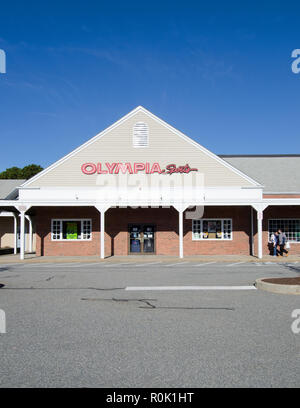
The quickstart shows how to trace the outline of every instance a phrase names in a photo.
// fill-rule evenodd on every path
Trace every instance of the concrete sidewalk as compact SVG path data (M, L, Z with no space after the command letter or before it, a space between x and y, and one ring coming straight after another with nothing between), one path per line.
M231 263L244 262L242 263L272 262L276 263L281 262L287 263L292 262L300 262L300 256L292 255L285 257L277 256L279 257L268 256L264 256L261 260L254 256L236 255L207 255L187 256L182 259L175 256L151 255L144 255L112 256L102 259L98 256L60 256L62 257L54 256L46 256L40 257L33 254L26 254L24 260L20 260L19 255L9 254L11 255L4 255L0 256L0 264L19 263L94 263L98 262L113 263L143 263L160 262L164 263L193 262L205 263L206 262Z

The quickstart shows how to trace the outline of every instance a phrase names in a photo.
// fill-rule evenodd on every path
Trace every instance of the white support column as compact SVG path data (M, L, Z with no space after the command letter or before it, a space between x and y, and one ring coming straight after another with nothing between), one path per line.
M16 214L13 215L14 219L14 254L17 254L17 243L18 239L17 234L18 230L17 232L17 219L18 219Z
M260 260L263 256L263 235L262 237L263 231L262 225L263 221L263 212L266 207L267 209L267 205L262 204L260 205L253 205L253 208L255 208L257 212L257 222L258 242L258 250L257 255Z
M183 244L183 214L185 210L189 207L189 204L185 204L181 203L183 204L178 204L174 205L173 203L173 207L178 211L179 215L179 258L183 258L184 257Z
M263 250L262 245L262 225L263 215L263 211L257 211L257 221L258 239L258 258L261 259L262 257Z
M21 211L20 214L20 259L23 260L24 260L25 252L25 211Z
M179 257L182 258L183 258L183 211L179 211Z
M30 208L30 206L24 205L20 205L15 207L17 208L17 209L20 213L20 259L23 260L24 260L25 254L25 215L26 211Z
M33 251L33 235L32 218L29 216L27 215L25 216L28 221L29 225L29 236L28 238L29 240L28 250L31 254Z
M105 257L105 211L101 211L100 214L100 232L101 230L100 239L100 248L101 246L100 255L101 259L104 259Z
M103 206L99 205L95 205L95 207L100 213L100 226L99 224L100 232L100 258L103 259L105 258L105 213L110 206L109 205Z

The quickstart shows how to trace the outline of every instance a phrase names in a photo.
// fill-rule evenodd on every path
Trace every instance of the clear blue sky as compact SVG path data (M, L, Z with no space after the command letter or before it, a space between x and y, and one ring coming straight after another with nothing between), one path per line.
M300 47L300 7L298 1L275 1L228 2L163 0L159 1L80 1L52 0L38 1L1 1L0 24L0 49L5 50L7 57L7 74L0 74L0 117L1 153L0 172L8 167L37 163L45 167L66 154L114 122L137 106L142 105L149 110L217 154L237 154L300 153L300 75L291 71L291 50Z

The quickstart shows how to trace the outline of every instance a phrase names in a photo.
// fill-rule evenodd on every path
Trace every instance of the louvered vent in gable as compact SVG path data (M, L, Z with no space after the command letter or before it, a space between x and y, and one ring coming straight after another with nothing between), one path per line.
M139 148L148 147L149 141L149 131L148 126L146 123L142 122L138 122L134 125L133 130L133 147L135 148Z

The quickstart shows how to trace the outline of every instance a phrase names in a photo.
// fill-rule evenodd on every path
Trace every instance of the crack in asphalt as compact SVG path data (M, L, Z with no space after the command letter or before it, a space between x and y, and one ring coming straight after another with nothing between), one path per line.
M147 309L152 308L152 309L157 307L156 306L149 302L152 301L157 301L157 299L129 299L119 298L121 299L115 298L106 299L98 298L81 298L81 300L92 301L101 301L120 302L141 302L149 306L150 307L142 307Z
M106 299L98 298L81 298L81 300L92 301L98 301L119 302L140 302L147 305L148 306L139 306L139 308L148 310L159 309L180 310L222 310L235 311L235 308L223 307L199 307L177 306L157 306L151 303L151 302L155 302L158 300L156 299L127 299L121 298L123 299L113 298Z
M90 289L104 291L108 290L106 291L113 290L125 290L126 287L112 288L97 288L89 287L86 289Z
M154 309L152 308L157 308L156 306L151 304L149 301L144 299L145 300L140 300L140 302L142 302L149 306L149 307L144 307L140 306L140 308L149 309L150 306L150 308Z

